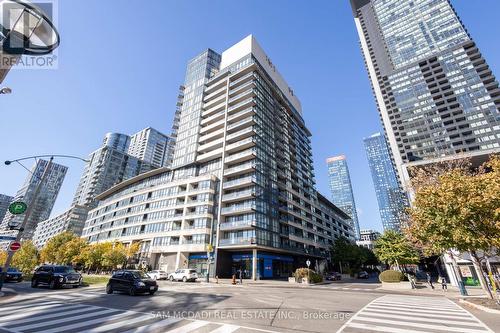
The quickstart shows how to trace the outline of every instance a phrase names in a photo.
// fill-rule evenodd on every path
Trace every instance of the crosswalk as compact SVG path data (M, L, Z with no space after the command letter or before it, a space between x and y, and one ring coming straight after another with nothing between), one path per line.
M15 333L74 333L78 332L93 333L107 332L142 333L202 333L255 333L259 332L270 333L279 333L274 331L240 326L236 325L184 318L173 316L158 316L153 313L147 313L116 309L61 300L52 297L43 302L36 299L24 299L13 302L8 305L2 304L0 314L0 330ZM72 294L67 292L68 297Z
M386 295L375 300L362 309L345 324L337 333L385 332L402 333L447 332L470 333L494 333L470 313L448 299L441 297L427 297L396 295Z

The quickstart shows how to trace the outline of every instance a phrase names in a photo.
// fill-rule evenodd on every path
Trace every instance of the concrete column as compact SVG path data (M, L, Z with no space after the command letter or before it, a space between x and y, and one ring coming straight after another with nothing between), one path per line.
M257 280L257 249L253 249L252 262L252 280Z
M178 251L176 257L175 270L179 269L180 259L180 251Z

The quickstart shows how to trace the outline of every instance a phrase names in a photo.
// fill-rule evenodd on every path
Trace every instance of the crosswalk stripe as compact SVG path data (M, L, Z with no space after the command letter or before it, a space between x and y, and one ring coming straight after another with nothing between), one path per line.
M435 303L430 303L417 301L419 306L427 307L428 306L433 307L437 307L445 309L457 309L455 305L451 305L448 303L437 302ZM377 303L393 304L397 305L414 306L415 306L415 301L411 302L392 300L385 300L381 301L374 302Z
M41 331L37 331L37 333L58 333L62 331L71 330L76 329L82 327L105 323L113 320L118 319L125 317L129 315L129 313L119 313L110 316L97 318L98 319L89 320L67 325L61 326L54 328ZM109 309L108 312L115 312L120 310L113 309ZM94 314L94 316L100 315L102 313Z
M231 333L239 329L239 326L238 326L227 324L224 325L210 332L211 333Z
M91 317L95 317L101 315L115 312L118 310L110 309L105 309L98 312L95 311L90 313L69 317L54 320L46 321L42 321L44 318L44 316L40 316L39 318L41 322L34 324L21 326L15 328L15 331L21 331L40 328L43 327L59 324L74 320L83 319Z
M451 325L455 324L463 326L467 326L478 327L477 322L458 322L454 320L435 319L429 318L418 318L410 314L405 316L401 315L387 314L376 313L369 311L364 311L362 315L372 317L377 317L393 319L397 319L417 321L421 321L430 323L434 323L451 324Z
M411 311L412 318L413 317L419 317L419 316L423 318L427 317L438 318L445 318L457 320L470 321L475 321L471 316L467 315L463 319L464 315L450 315L430 313L416 313L415 311ZM370 312L393 314L399 315L397 314L404 315L409 313L407 311L387 310L385 309L387 308L379 308L370 306L366 309Z
M187 333L195 330L207 324L209 324L209 322L203 321L195 321L177 328L167 331L169 333Z
M466 312L459 312L437 311L433 309L424 310L422 309L413 309L409 310L406 308L401 308L397 306L393 307L394 306L380 305L379 305L375 303L371 305L370 304L369 308L386 309L390 309L408 312L409 311L416 313L420 313L439 314L444 314L452 316L456 316L460 317L465 316L471 316Z
M372 318L368 317L363 317L362 315L357 317L353 320L361 321L365 321L385 324L389 324L406 326L410 326L418 328L422 328L440 330L453 332L464 333L483 333L486 331L482 330L471 329L458 327L454 327L435 325L419 323L415 323L408 321L398 321L383 319ZM480 326L475 326L478 327Z
M73 306L67 306L62 309L57 309L59 310L55 313L48 314L43 316L43 319L47 319L62 316L66 316L72 314L81 313L85 311L86 310L92 310L89 308L85 308L85 306L83 305L75 305ZM18 324L22 324L40 320L40 317L36 316L37 317L31 317L31 316L27 318L23 318L16 320L12 320L6 323L6 326L14 326Z
M131 329L123 333L141 333L150 332L164 327L180 321L183 320L180 318L169 318L165 319L150 325L144 326L137 328Z
M5 316L0 317L0 323L7 322L11 320L16 319L23 317L27 315L33 315L44 312L47 308L48 309L64 305L62 304L50 304L52 305L43 306L39 306L35 309L30 311L24 311L21 313L17 313Z
M431 309L435 311L449 312L447 311L459 313L463 313L466 311L455 309L457 308L451 309L443 309L439 307L424 306L420 306L416 304L414 305L403 305L395 303L385 302L378 302L375 304L380 305L393 306L410 309L423 309L421 310L430 309Z
M408 329L404 329L392 327L375 325L371 325L358 323L352 323L347 327L350 328L362 329L370 331L386 332L397 333L428 333L428 331L412 330Z
M129 325L140 322L144 322L148 320L150 320L154 317L151 315L142 315L144 316L139 316L134 318L123 320L121 320L117 322L105 325L96 327L88 330L85 330L84 333L93 333L104 332L108 330L112 330L121 327Z
M34 303L23 303L23 305L10 306L4 309L0 312L0 317L2 316L13 312L22 311L22 309L33 307L38 307L41 305L37 302L32 302ZM52 302L45 303L42 305L50 305L61 304L63 303L54 301Z

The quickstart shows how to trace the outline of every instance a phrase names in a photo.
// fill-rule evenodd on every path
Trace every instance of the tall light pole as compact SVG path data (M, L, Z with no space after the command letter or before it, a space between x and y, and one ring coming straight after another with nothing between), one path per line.
M9 165L15 162L20 164L20 161L28 159L45 157L49 157L49 160L45 167L42 175L37 185L36 186L30 201L27 206L22 223L19 227L15 242L19 242L22 238L24 230L34 207L40 191L50 171L53 161L54 157L71 158L80 160L85 162L89 162L82 158L76 156L68 155L40 155L38 156L34 156L22 158L14 160L9 160L5 161L5 165ZM15 252L8 250L7 253L7 257L4 266L0 275L0 291L3 286L4 280L11 263L13 256Z
M0 89L0 94L10 94L12 93L12 89L8 87L4 87Z

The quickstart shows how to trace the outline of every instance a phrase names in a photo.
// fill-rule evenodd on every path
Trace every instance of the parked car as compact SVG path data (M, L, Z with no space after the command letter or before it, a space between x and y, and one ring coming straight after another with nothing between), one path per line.
M82 278L81 274L75 271L72 266L50 265L42 265L35 271L31 280L31 286L34 288L38 287L40 284L44 284L49 285L50 289L54 289L66 286L72 286L74 289L81 285Z
M160 270L152 270L154 271L147 272L147 276L148 274L152 279L157 280L166 280L168 279L168 275L167 272Z
M332 273L327 273L326 277L324 278L328 281L334 281L341 280L341 274L337 272L330 272Z
M106 293L111 294L116 291L126 292L132 296L143 293L148 293L152 296L158 290L158 286L155 280L151 279L151 277L145 273L141 271L137 270L124 270L120 271L116 271L109 280L106 286Z
M13 267L9 267L5 276L5 280L3 281L7 282L12 281L19 282L23 281L23 274L17 269ZM0 267L0 274L2 273L3 269L3 267Z
M195 282L198 277L195 269L179 269L174 272L170 274L169 279L171 281L181 281L185 282L190 281Z
M360 271L357 276L358 279L369 279L369 274L365 271Z

